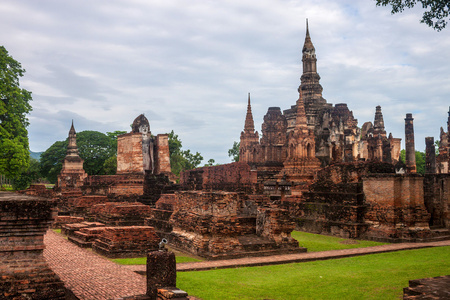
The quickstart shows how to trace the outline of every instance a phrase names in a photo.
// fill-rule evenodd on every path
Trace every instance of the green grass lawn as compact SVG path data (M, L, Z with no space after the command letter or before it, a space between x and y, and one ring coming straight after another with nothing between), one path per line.
M216 299L281 299L285 300L292 299L401 299L403 287L408 287L408 280L445 275L450 274L450 247L437 247L415 250L410 250L331 260L270 266L241 268L177 273L177 287L189 293L189 295L211 300Z
M301 247L306 247L308 252L313 252L334 250L367 247L381 245L388 243L384 243L369 241L347 239L336 237L309 233L297 231L293 231L291 234L292 237L298 241Z

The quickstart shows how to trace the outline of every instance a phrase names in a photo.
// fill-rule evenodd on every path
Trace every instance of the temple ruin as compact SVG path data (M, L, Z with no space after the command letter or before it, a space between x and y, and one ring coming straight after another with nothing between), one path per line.
M179 184L170 169L170 157L167 134L152 135L147 118L142 114L134 120L131 132L118 136L117 175L88 176L82 181L58 194L61 219L71 216L66 225L60 225L72 241L84 247L102 248L112 256L132 255L131 245L140 239L127 240L125 232L131 230L135 236L152 236L154 240L166 238L173 247L210 259L289 253L306 251L290 235L294 229L344 237L396 242L444 239L450 237L449 228L450 178L448 173L450 146L450 114L446 132L441 128L439 156L434 155L434 138L427 138L427 173L423 176L416 173L413 115L406 113L405 130L406 160L404 164L400 160L401 139L386 133L381 105L374 108L374 120L363 123L361 128L349 107L345 103L330 104L322 96L322 88L317 70L317 58L307 24L302 56L303 71L298 89L299 96L295 104L285 111L278 107L269 107L261 127L261 138L255 129L249 93L243 131L240 137L240 162L191 170L180 173ZM117 228L119 234L109 240L101 237L112 230L106 228ZM76 143L72 142L67 159L77 156ZM122 252L113 246L122 242ZM72 126L69 136L71 140L75 131ZM61 176L67 172L65 167Z
M450 199L448 195L449 133L441 129L439 154L435 159L432 138L427 143L428 170L425 176L416 175L413 115L408 112L405 119L405 137L406 159L404 166L400 161L401 139L386 133L381 106L376 106L374 122L365 122L361 128L346 104L329 104L322 96L322 88L317 70L317 59L307 23L305 42L302 51L303 72L298 90L300 99L291 108L283 111L278 107L269 107L261 126L262 138L255 130L249 94L244 127L240 137L240 161L248 164L257 175L254 191L262 190L272 199L279 199L295 220L297 229L311 232L336 235L346 237L393 241L415 241L450 237L448 215ZM450 110L448 129L450 133ZM439 178L435 173L442 174Z

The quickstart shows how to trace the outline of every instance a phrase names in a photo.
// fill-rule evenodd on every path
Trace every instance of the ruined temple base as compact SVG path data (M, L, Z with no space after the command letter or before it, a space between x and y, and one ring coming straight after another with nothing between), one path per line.
M286 254L301 253L307 252L307 248L299 247L296 241L290 244L278 244L270 239L258 236L255 234L236 237L233 238L201 236L196 234L173 231L169 236L170 246L177 250L194 254L209 260L234 259L234 258L251 257L266 256ZM211 252L197 250L200 248L208 248L212 250Z
M125 227L105 227L93 244L92 249L98 253L109 258L130 258L146 256L148 251L154 250L158 249L160 240L155 231L154 228L147 226L127 226Z

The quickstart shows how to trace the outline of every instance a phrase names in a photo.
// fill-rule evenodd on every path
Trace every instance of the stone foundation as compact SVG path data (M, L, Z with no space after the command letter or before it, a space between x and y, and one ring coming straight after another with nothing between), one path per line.
M390 241L394 242L401 241L423 241L433 236L429 226L430 215L425 207L423 193L423 177L418 175L389 175L385 174L381 176L379 175L366 176L363 180L363 188L365 196L365 200L368 208L363 220L369 225L368 231L362 236L365 238Z
M83 248L90 248L94 242L101 234L105 229L107 227L90 227L92 228L86 227L88 228L82 228L78 231L74 231L69 237L68 235L68 240L79 246Z
M270 201L266 198L262 201L261 196L254 197L255 201L243 194L227 192L180 192L176 194L182 204L173 214L170 220L173 230L169 237L172 246L209 259L217 259L248 256L257 256L286 253L304 252L306 249L298 247L298 243L289 235L294 228L294 224L288 215L287 211L274 207L270 207ZM264 202L268 207L259 207Z
M251 170L249 164L236 162L228 164L210 167L204 167L182 172L180 176L180 184L183 190L217 190L235 192L243 192L251 194L255 192L257 180L257 173Z
M144 225L145 219L151 216L151 210L150 206L137 202L106 202L108 203L99 204L95 205L90 209L89 214L90 219L103 223L107 226L140 226Z
M55 203L46 199L16 194L0 192L0 299L65 299L65 290L63 282L58 277L48 266L43 256L43 250L45 246L42 238L52 222L52 209Z
M84 182L82 189L85 194L91 194L108 196L108 198L123 201L135 201L144 194L144 174L143 173L130 173L114 175L101 175L89 176Z
M100 234L93 244L92 247L94 251L104 256L111 258L122 258L141 257L146 255L148 251L154 250L158 249L160 240L155 231L154 228L146 226L128 226L126 227L106 227L104 231Z
M57 229L61 229L62 225L68 224L79 223L83 222L85 218L81 217L65 216L57 216L52 224L52 228Z
M103 227L105 226L105 224L97 222L83 222L79 223L74 223L61 225L61 233L67 236L72 236L74 233L75 232L80 230L84 228Z
M339 236L345 238L358 238L367 230L367 226L364 222L364 214L367 207L364 202L364 195L362 191L362 185L358 183L336 184L329 182L318 182L312 186L309 192L306 192L302 198L289 197L283 202L297 218L297 228L302 231L323 234Z
M67 206L72 216L84 217L87 216L90 209L92 207L97 204L104 203L108 201L107 197L106 196L94 195L90 195L88 196L84 196L76 198L70 199L67 202Z

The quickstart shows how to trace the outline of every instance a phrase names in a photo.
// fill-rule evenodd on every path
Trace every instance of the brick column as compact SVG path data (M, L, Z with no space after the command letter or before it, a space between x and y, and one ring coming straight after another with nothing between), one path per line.
M152 300L165 300L170 299L187 300L188 293L176 288L176 264L175 255L173 252L163 251L159 251L152 251L147 254L147 296Z
M435 150L434 137L427 137L425 138L426 148L426 173L429 174L435 174L436 172L436 154Z
M416 173L415 147L414 142L414 133L413 120L414 120L411 113L407 113L409 114L406 114L405 123L405 148L406 152L405 161L406 165L407 173Z
M65 299L65 291L64 284L54 272L48 266L43 256L44 245L43 238L52 221L52 209L55 203L47 199L11 193L0 192L0 299Z

